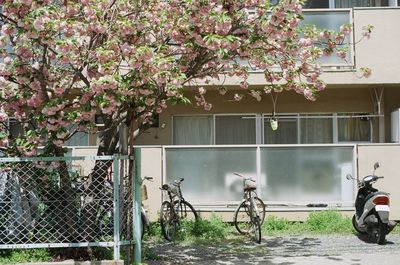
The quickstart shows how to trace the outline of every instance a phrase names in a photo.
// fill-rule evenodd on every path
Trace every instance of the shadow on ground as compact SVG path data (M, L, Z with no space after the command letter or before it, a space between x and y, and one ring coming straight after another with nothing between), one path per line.
M376 244L376 242L372 239L370 235L366 234L356 234L356 235L359 239L365 243L370 244ZM384 245L391 245L395 243L386 239L386 241Z
M189 264L233 264L248 265L252 264L269 265L290 265L295 263L286 261L282 262L273 261L273 258L277 255L284 257L289 257L301 252L303 256L310 255L308 251L321 243L317 238L307 237L303 238L293 237L285 237L263 238L261 244L257 244L244 237L235 237L222 242L207 244L202 243L182 244L168 243L164 241L152 241L144 242L144 262L150 265Z

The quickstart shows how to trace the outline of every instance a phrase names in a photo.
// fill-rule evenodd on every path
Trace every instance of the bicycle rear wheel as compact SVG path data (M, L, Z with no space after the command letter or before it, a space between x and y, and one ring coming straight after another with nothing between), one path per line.
M163 235L165 239L169 241L173 241L176 237L177 232L178 230L179 224L178 216L176 216L174 209L170 202L166 201L165 200L162 204L160 215L160 219L161 229Z
M248 200L243 200L239 205L235 211L234 216L234 222L235 226L239 233L243 234L247 234L251 232L252 230L252 221L250 217L250 201ZM254 197L255 203L257 207L259 214L259 220L260 228L265 218L265 205L263 201L259 198L258 197Z

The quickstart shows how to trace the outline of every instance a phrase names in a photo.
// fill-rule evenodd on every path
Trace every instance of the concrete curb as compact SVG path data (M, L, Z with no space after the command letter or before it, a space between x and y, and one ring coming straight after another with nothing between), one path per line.
M68 260L64 260L66 261L58 262L44 262L36 263L38 262L32 263L5 263L4 265L8 264L19 265L123 265L125 261L121 260L112 260L92 261L80 261Z

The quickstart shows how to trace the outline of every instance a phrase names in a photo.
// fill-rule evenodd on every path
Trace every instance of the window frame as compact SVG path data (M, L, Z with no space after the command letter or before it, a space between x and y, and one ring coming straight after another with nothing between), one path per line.
M339 133L338 116L343 115L372 115L371 113L365 112L337 112L331 113L323 112L319 112L291 113L279 113L277 116L279 120L279 116L285 116L296 120L297 133L297 137L295 145L301 144L301 119L306 118L306 115L315 116L321 115L321 118L332 119L332 143L323 143L326 144L341 144L366 143L372 143L374 138L374 128L373 123L374 122L370 121L369 131L370 129L370 137L369 141L339 141ZM190 117L207 116L211 117L212 121L212 145L216 145L216 116L254 116L255 122L256 138L256 142L253 144L261 144L265 145L270 143L265 143L265 129L266 124L272 116L272 113L219 113L217 114L182 114L172 115L172 128L171 139L172 145L176 145L174 139L175 121L175 117ZM270 144L273 145L280 145L278 144ZM279 127L279 122L278 123L278 129ZM245 145L250 145L248 144L242 144Z

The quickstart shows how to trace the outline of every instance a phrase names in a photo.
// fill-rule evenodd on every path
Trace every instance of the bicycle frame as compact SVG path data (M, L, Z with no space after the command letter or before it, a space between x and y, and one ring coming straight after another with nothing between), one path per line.
M249 201L250 203L250 217L252 218L261 216L260 215L258 208L257 206L256 208L256 203L254 198L258 196L257 195L254 191L246 191L245 194L244 199ZM253 210L256 214L256 216L252 216L253 214ZM253 196L252 194L253 192Z
M261 225L264 219L265 215L265 205L263 201L257 196L256 189L255 181L251 178L247 178L242 175L238 173L234 172L234 174L238 176L243 178L243 200L239 204L235 211L234 218L234 222L235 226L239 233L243 234L247 234L254 233L254 237L257 243L261 243ZM243 220L241 221L239 215L244 212Z
M169 200L172 206L174 216L178 218L179 219L183 217L184 217L184 213L186 215L187 210L185 204L183 209L182 206L182 202L186 200L183 197L181 189L181 182L178 182L173 184L176 188L177 190L175 194L174 195L171 189L165 190L167 191Z
M168 199L166 198L162 203L160 223L161 223L161 229L164 236L167 240L171 241L176 234L180 227L182 220L188 218L188 214L192 213L194 218L194 220L198 220L197 214L192 205L183 198L181 189L180 184L185 179L181 179L171 184L164 184L161 189L168 194ZM169 213L166 218L165 218L164 213ZM169 233L172 232L172 234Z

